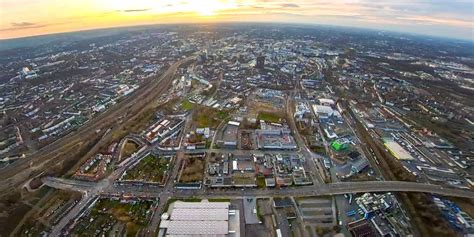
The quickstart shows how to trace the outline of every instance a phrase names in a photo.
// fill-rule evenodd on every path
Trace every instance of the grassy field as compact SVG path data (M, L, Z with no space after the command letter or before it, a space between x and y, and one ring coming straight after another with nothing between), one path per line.
M150 154L141 160L136 166L131 169L127 171L126 175L124 177L125 180L140 180L149 182L153 182L162 183L167 172L170 168L170 162L171 158L167 157L156 157Z
M256 179L256 183L258 188L265 188L266 186L265 181L265 177L261 176L258 176Z
M260 112L258 115L257 119L259 120L263 120L269 122L275 123L279 123L281 118L281 117L276 114L272 113L264 112Z
M187 157L185 166L183 170L179 181L183 183L189 183L202 181L204 174L204 161L197 158L191 157L193 158L188 158Z
M255 185L255 178L253 177L237 176L233 176L232 179L235 185Z
M120 225L124 227L127 233L127 236L135 236L140 229L146 227L147 221L150 214L149 210L150 210L152 203L151 201L145 201L125 203L121 203L120 201L105 199L100 199L91 210L89 214L83 217L72 231L72 236L97 236L106 235L112 231L116 225Z
M182 109L186 110L187 111L191 110L193 109L195 105L188 100L184 100L181 104Z
M228 111L219 111L219 110L207 107L200 106L200 107L195 109L193 115L193 120L194 124L198 127L204 127L217 128L221 121L225 119L228 115Z
M124 158L129 157L138 150L138 145L136 143L128 141L124 146L121 152L122 152L122 157Z

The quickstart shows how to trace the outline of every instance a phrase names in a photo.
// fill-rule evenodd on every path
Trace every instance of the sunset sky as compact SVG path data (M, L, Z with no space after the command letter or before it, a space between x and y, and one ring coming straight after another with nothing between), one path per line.
M220 22L279 22L350 26L388 30L474 40L474 0L302 0L284 1L262 0L0 0L0 38L2 39L90 29L149 24Z

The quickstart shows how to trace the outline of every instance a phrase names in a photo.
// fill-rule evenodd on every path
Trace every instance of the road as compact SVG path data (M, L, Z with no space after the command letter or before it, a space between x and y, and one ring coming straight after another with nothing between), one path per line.
M170 173L170 177L168 177L168 181L163 189L157 192L157 198L159 198L159 204L155 209L149 226L147 232L147 236L156 236L158 228L161 218L160 214L163 212L163 209L174 191L174 181L178 179L180 165L184 156L185 148L183 142L184 135L180 143L180 148L176 155L176 161L172 171ZM187 134L187 132L192 124L191 115L188 115L182 132L183 134ZM154 187L152 190L156 190Z
M336 195L350 193L377 192L423 192L449 196L470 198L474 197L474 192L467 190L455 189L432 184L394 181L345 182L325 184L322 182L317 182L311 186L306 186L292 187L281 189L250 189L246 190L234 189L228 189L224 190L218 189L184 190L178 190L174 189L174 182L178 177L181 160L184 156L184 149L183 145L177 153L176 164L170 174L168 181L164 187L137 182L133 184L124 184L118 185L115 181L120 178L121 174L153 148L149 146L140 153L128 160L121 166L105 179L99 182L91 182L50 177L42 178L45 185L58 189L79 191L85 194L82 199L52 230L51 236L57 236L74 220L87 209L89 203L93 200L101 195L114 196L120 197L125 195L130 197L157 198L160 200L154 211L147 231L146 236L155 236L160 222L160 216L166 204L171 197L176 198L198 197L205 198L242 198L245 196L254 196L258 198L265 198L279 196L317 196ZM272 153L276 151L241 151L221 149L206 149L198 152L240 152L259 153ZM307 147L298 138L300 147L299 151ZM185 132L189 125L189 119L186 119ZM311 152L306 150L305 155L312 157ZM281 153L289 152L293 153L296 151L277 151Z
M323 158L322 157L312 152L307 146L297 128L294 116L295 111L294 110L295 106L294 96L295 98L294 92L290 92L288 97L286 101L286 113L289 120L288 123L292 131L296 142L300 150L304 157L308 158L310 160L306 159L307 166L310 170L314 171L317 175L312 176L318 180L313 180L314 182L323 183L325 182L325 169L321 166L319 161Z
M378 192L422 192L454 197L473 198L474 192L470 190L465 190L443 187L439 185L411 182L391 181L344 182L325 184L322 183L311 186L303 186L280 189L248 189L244 190L236 189L229 189L225 190L219 189L177 190L173 188L174 182L168 181L165 187L149 187L145 184L141 185L133 185L129 184L121 185L112 185L109 178L99 182L91 182L74 180L70 180L59 178L47 177L42 179L45 185L59 189L79 191L84 194L81 200L57 225L52 228L51 236L59 236L66 227L82 213L85 211L91 202L101 195L114 196L119 197L125 195L130 197L153 198L157 198L160 200L159 204L155 209L147 232L147 236L155 236L160 220L160 214L164 211L163 209L170 198L187 198L191 197L210 198L243 198L246 196L252 196L258 198L265 198L283 196L296 196L300 197L336 195L351 193ZM176 165L169 180L176 180L180 165ZM119 177L118 173L123 172L123 168L118 171L109 177Z
M49 236L61 236L65 226L67 226L70 222L70 221L75 219L80 213L86 211L89 206L95 201L93 200L97 200L98 196L93 194L85 194L81 200L59 221L57 225L53 226L51 232Z
M351 193L378 192L418 192L431 193L444 196L474 198L474 192L470 190L445 187L438 185L422 183L395 181L366 181L364 182L343 182L324 184L318 184L310 186L302 186L277 189L248 189L244 190L236 189L207 189L195 190L177 191L173 189L159 188L148 189L144 192L140 190L144 187L135 187L132 185L118 185L110 189L104 190L103 194L122 194L122 190L140 197L160 197L166 191L177 197L183 196L222 197L245 196L267 197L272 196L318 196L335 195ZM45 185L56 188L64 187L64 189L69 190L83 191L87 187L91 190L96 190L99 183L91 182L77 181L73 180L66 182L62 179L56 178L43 178ZM71 186L76 187L71 190ZM77 186L73 183L77 182Z
M118 103L113 107L93 118L76 131L72 132L25 158L17 161L4 169L0 173L0 180L4 180L0 184L0 190L4 193L18 187L27 180L50 168L56 164L60 164L63 161L74 158L73 154L77 153L81 146L99 136L96 131L100 129L104 131L113 126L121 116L132 117L138 113L155 98L162 94L168 87L171 83L178 68L183 64L192 60L192 58L187 58L177 62L169 67L157 80L150 80L147 84L142 86L130 96Z
M52 227L52 230L50 236L59 236L65 228L83 212L87 209L88 206L102 194L110 192L114 189L114 182L121 177L124 171L130 167L152 149L149 147L136 155L125 161L123 165L112 172L107 178L97 182L93 182L77 180L58 178L46 177L41 180L48 186L58 189L73 191L77 191L83 193L83 197L79 203L63 217L59 223Z
M124 171L130 167L135 163L139 161L139 159L152 150L152 147L148 147L142 150L141 152L126 160L122 161L121 165L105 179L98 182L91 182L75 180L71 180L58 178L51 178L49 177L43 178L43 182L47 185L59 189L78 191L84 193L82 200L64 217L61 220L57 225L53 226L51 233L51 236L59 236L62 231L85 210L90 203L101 194L104 194L110 192L115 189L114 182L120 178ZM161 87L166 88L168 84L170 84L178 67L189 59L174 64L167 72L167 76L162 78L158 81L162 81L165 77L167 80L166 85ZM152 96L149 98L153 98L156 96ZM144 98L140 98L138 99L144 100ZM153 93L158 93L158 90ZM162 83L158 83L159 86Z
M156 198L160 200L153 213L146 235L154 236L160 222L160 216L166 204L171 197L176 198L200 197L205 198L242 198L246 196L253 196L259 198L263 198L279 196L317 196L336 195L350 193L377 192L423 192L456 197L474 198L474 192L470 190L455 189L433 184L393 181L345 182L325 184L322 176L316 176L318 182L310 186L302 186L279 189L226 189L174 190L174 181L178 179L180 164L184 156L184 149L182 145L176 155L176 162L164 187L137 182L133 184L127 184L119 185L115 182L122 174L127 169L153 148L148 147L135 156L127 160L123 164L104 180L97 182L91 182L49 177L43 178L44 185L58 189L78 191L84 194L80 202L53 228L50 236L60 236L63 230L83 213L93 201L102 195L141 197L150 198ZM135 100L131 99L130 106L124 105L117 110L126 115L131 105L142 108L162 90L171 82L178 67L188 59L175 63L155 84L160 87L151 86L150 94L143 92L144 97ZM303 153L307 157L311 157L309 167L313 170L325 170L314 159L321 159L309 150L298 132L296 132L295 138L299 146L298 151L280 151L276 153L297 152ZM264 153L271 153L275 151L244 151L217 149L199 150L199 152L247 152L251 154L259 152ZM292 117L292 112L293 99L288 99L287 104L287 113ZM289 123L293 131L297 131L294 120L290 119ZM183 131L184 135L189 125L189 116ZM119 117L115 112L108 115Z

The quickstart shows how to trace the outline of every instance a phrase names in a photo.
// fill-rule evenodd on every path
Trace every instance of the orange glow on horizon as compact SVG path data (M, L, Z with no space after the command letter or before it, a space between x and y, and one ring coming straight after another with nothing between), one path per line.
M192 23L231 22L277 22L323 24L401 30L408 30L417 25L421 30L431 26L433 32L438 32L440 27L448 32L453 29L464 34L466 38L473 37L468 34L473 31L472 22L472 15L461 16L455 12L450 13L440 12L436 15L429 13L423 15L415 11L399 11L392 9L389 4L398 4L396 0L384 2L389 6L382 8L368 4L364 4L366 0L355 1L335 0L329 3L325 0L295 0L291 1L269 0L153 0L37 0L0 0L0 39L14 38L55 33L126 26L156 24Z

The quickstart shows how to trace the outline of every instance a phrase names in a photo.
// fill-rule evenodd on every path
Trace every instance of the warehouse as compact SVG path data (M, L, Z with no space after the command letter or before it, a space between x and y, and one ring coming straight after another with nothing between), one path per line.
M384 142L384 144L394 157L395 157L399 160L414 160L414 158L401 146L396 142L392 140L386 139Z
M188 202L176 201L170 205L168 212L163 214L160 226L160 236L210 236L239 236L239 218L237 210L229 210L230 202L209 202L205 201L201 202Z

